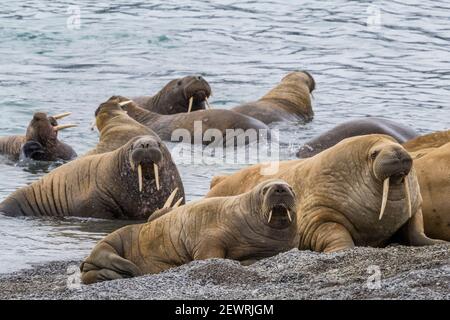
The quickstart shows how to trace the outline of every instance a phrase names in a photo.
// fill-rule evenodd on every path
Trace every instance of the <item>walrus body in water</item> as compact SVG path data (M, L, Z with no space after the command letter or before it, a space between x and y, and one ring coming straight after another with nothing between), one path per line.
M136 102L141 107L147 110L160 114L174 114L195 111L205 109L209 104L207 99L211 94L211 88L207 81L202 76L188 76L178 79L172 80L167 84L156 94L152 96L147 96L133 97L132 100Z
M312 120L314 115L311 104L311 97L310 95L315 88L315 81L309 72L303 71L298 71L287 74L278 85L257 101L248 103L232 108L232 110L259 120L266 124L281 121L301 121L308 122Z
M153 136L140 136L132 139L122 147L114 151L80 158L59 167L30 185L19 189L6 198L0 205L0 212L10 216L68 216L91 217L109 219L147 219L150 214L163 206L165 200L176 188L183 195L182 184L170 155L166 148Z
M57 120L70 115L70 112L48 117L46 113L36 112L27 129L25 136L18 135L12 136L0 137L0 154L4 155L14 161L18 160L22 157L37 160L45 161L70 160L76 157L77 155L73 148L58 139L58 131L68 128L77 126L73 124L58 125Z
M344 139L349 137L373 134L383 134L388 135L396 139L399 143L403 143L420 135L417 132L407 126L401 124L390 120L373 117L369 117L365 118L351 120L338 125L304 144L297 153L297 157L302 158L309 158L335 145Z
M215 258L223 258L237 260L245 264L286 251L296 246L297 232L294 194L290 186L282 180L271 180L262 183L243 195L199 200L174 209L162 216L147 223L127 226L114 232L98 243L89 256L81 265L83 283L87 284L103 281L131 277L158 272L196 260Z
M216 178L207 197L230 196L244 193L262 181L273 178L283 179L292 186L296 195L299 232L300 237L299 249L329 252L360 246L382 247L392 242L398 242L413 246L435 244L443 241L429 239L424 233L422 211L422 200L418 182L411 157L405 149L392 138L384 135L366 135L346 139L311 158L300 160L282 161L274 174L261 174L268 164L259 164L243 169L232 175Z

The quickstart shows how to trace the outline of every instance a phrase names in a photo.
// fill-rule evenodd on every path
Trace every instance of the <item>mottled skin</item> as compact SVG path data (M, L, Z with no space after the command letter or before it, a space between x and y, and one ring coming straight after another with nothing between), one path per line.
M333 147L309 159L280 162L279 171L272 175L261 175L261 169L264 164L252 166L225 178L218 179L206 197L229 196L243 193L262 181L272 178L283 179L293 187L297 199L298 229L300 237L299 248L325 252L331 252L356 246L368 246L377 247L384 246L393 241L394 235L400 242L411 245L425 245L437 242L424 235L419 186L410 156L394 139L383 135L369 135L345 139ZM390 176L390 189L386 209L383 218L379 221L379 216L382 200L383 180ZM412 218L409 217L403 179L408 179L411 198Z
M170 115L162 115L143 109L133 102L122 107L128 114L132 118L156 132L162 140L171 141L174 130L179 129L185 129L188 135L181 135L186 143L202 143L207 145L213 142L221 143L226 139L226 129L241 129L243 132L249 129L255 129L257 134L261 134L264 138L269 132L269 128L263 123L258 120L254 119L233 111L222 109L217 109L201 110L189 113L176 114ZM202 133L199 138L203 136L206 138L201 141L195 142L194 135L196 131L195 121L201 124L201 131L199 126L197 130ZM213 133L213 129L217 134L217 140L213 137L211 138L208 134ZM180 137L176 135L173 141L179 141ZM254 139L250 139L251 142L262 137L258 135ZM127 98L121 97L124 102Z
M58 139L58 131L54 128L58 125L56 119L47 115L46 113L36 112L27 129L25 137L18 135L14 136L0 137L0 153L15 161L19 160L21 153L26 157L36 160L48 161L65 160L71 160L77 156L76 152L68 145Z
M19 189L6 198L0 205L0 212L12 216L69 216L90 217L110 219L114 218L123 219L145 219L157 209L162 207L165 200L176 187L180 187L180 179L175 169L169 152L160 145L158 140L151 136L141 136L132 139L122 147L114 151L80 158L61 166L30 185ZM157 163L159 167L160 182L161 188L157 191L152 163ZM140 163L143 169L143 191L139 192L137 168ZM178 197L184 196L182 187L178 192Z
M215 258L224 258L238 260L245 264L294 248L296 243L295 197L289 185L279 180L271 180L262 183L247 193L238 196L206 199L193 202L173 210L160 217L145 224L131 225L115 231L97 244L89 256L81 266L83 284L88 284L101 281L132 277L144 274L155 273L196 260ZM291 209L292 222L288 218L287 209ZM273 214L269 222L268 218L271 210Z
M297 153L297 157L302 158L309 158L335 145L344 139L349 137L373 134L383 134L388 135L396 139L400 144L418 136L419 134L407 126L385 119L372 117L351 120L338 125L304 144Z
M450 241L450 142L438 148L435 148L419 158L414 160L414 166L415 166L419 182L421 194L423 198L423 203L422 207L424 222L425 232L429 237Z
M243 104L233 108L231 110L238 112L257 119L267 124L279 121L303 121L308 122L313 119L314 113L312 109L310 93L315 89L315 82L312 76L307 71L297 71L290 73L284 77L278 85L257 101Z
M450 130L445 131L441 131L435 132L414 138L403 143L404 148L411 153L425 154L426 150L431 150L440 147L445 144L450 142Z
M132 98L139 106L147 110L160 114L173 114L187 112L189 104L189 98L194 97L191 111L193 111L205 109L205 99L211 95L211 88L207 81L202 76L187 76L182 78L172 80L161 89L158 93L153 96L142 96Z

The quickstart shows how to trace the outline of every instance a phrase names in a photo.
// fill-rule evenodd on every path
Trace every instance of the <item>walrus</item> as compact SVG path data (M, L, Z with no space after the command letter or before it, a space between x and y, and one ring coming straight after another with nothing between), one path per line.
M423 203L422 207L424 222L425 234L433 238L450 241L450 141L441 147L435 148L419 158L414 160L414 166L416 170L419 182L421 194L423 198Z
M296 154L298 158L309 158L333 146L344 139L349 137L373 134L383 134L388 135L396 139L398 142L403 143L420 135L411 128L396 122L382 118L372 117L350 120L338 125L304 144Z
M182 78L173 80L166 84L159 92L152 96L147 96L133 97L132 100L136 102L141 107L147 110L160 114L172 114L188 112L206 109L206 105L209 107L208 99L211 94L211 88L208 82L201 76L187 76Z
M149 128L139 123L127 115L121 106L130 102L130 100L122 101L117 97L114 96L99 105L95 112L95 125L99 131L100 134L99 141L95 148L87 152L85 156L113 151L121 147L134 137L145 135L153 136L161 145L165 150L164 152L168 154L169 152L164 143L159 139L158 135Z
M296 195L297 203L299 242L298 248L323 252L332 252L357 246L382 247L394 241L411 245L428 245L440 242L429 238L424 234L421 206L422 200L415 171L412 165L412 160L407 151L391 137L384 135L368 135L349 138L311 158L299 160L280 161L277 173L270 175L262 175L265 164L260 164L241 170L227 178L218 179L206 197L231 196L245 192L262 181L273 178L282 179L291 185Z
M149 214L162 207L164 201L176 188L179 197L184 197L183 186L177 170L167 149L153 136L139 136L131 139L128 143L114 151L80 158L65 164L57 168L30 185L19 189L6 198L0 205L0 212L10 216L67 216L90 217L108 219L127 219L142 220L148 218Z
M430 149L434 149L442 146L450 141L450 130L445 131L440 131L434 132L411 139L402 144L408 152L412 153L420 151L423 154L425 150Z
M311 104L311 99L310 95L314 90L316 85L314 79L310 73L306 71L297 71L290 73L284 77L278 85L258 100L253 102L243 104L231 109L232 110L259 120L266 124L281 121L301 121L308 122L312 120L314 115Z
M20 135L0 137L0 154L4 155L14 161L18 160L22 157L37 160L45 161L70 160L76 157L77 155L73 148L58 139L58 131L77 126L73 124L58 125L57 120L62 119L72 113L68 112L52 116L47 116L47 114L42 112L36 112L33 117L24 136Z
M99 242L81 265L81 278L83 283L88 284L102 281L133 277L145 274L152 274L196 260L215 258L223 258L237 260L245 264L286 251L295 247L297 234L295 204L295 198L291 187L282 180L270 180L261 183L248 192L239 196L204 199L192 202L172 210L164 215L148 223L127 226L112 233Z
M121 107L126 111L128 115L140 123L148 127L158 134L162 140L171 141L182 138L183 142L195 144L200 143L205 145L223 143L234 139L233 134L237 136L246 136L244 143L254 141L260 138L270 138L270 131L267 125L258 120L233 111L222 109L215 109L201 110L189 113L184 113L168 115L161 115L144 109L138 106L133 100ZM130 100L124 97L118 97L121 102ZM195 137L198 131L201 141L197 141ZM173 136L175 130L182 130L183 132L179 131ZM227 130L234 131L230 136ZM237 139L237 144L240 144L240 139Z

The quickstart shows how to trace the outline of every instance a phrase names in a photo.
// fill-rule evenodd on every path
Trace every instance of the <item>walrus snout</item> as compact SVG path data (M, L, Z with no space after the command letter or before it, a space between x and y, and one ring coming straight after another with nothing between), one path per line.
M296 218L295 207L295 195L291 187L286 183L272 183L264 188L263 187L264 199L263 201L265 210L264 215L265 222L270 226L279 229L285 228L292 224Z
M208 100L211 94L211 88L208 82L201 76L192 76L184 78L187 82L184 90L184 94L188 102L188 112L193 111L205 109L205 103L210 108Z

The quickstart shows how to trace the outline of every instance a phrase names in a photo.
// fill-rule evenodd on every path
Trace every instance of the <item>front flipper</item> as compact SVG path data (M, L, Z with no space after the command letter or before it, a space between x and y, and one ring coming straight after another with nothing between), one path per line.
M424 230L423 217L421 208L417 213L413 215L399 231L399 238L401 243L413 246L421 246L448 243L448 242L442 240L438 240L432 239L426 236Z
M347 249L352 248L355 246L354 242L350 233L344 226L338 223L330 222L326 222L317 227L314 233L311 243L311 248L315 251L329 253Z
M37 160L45 160L46 155L44 147L38 142L32 140L27 142L23 145L21 149L20 156L21 158Z

